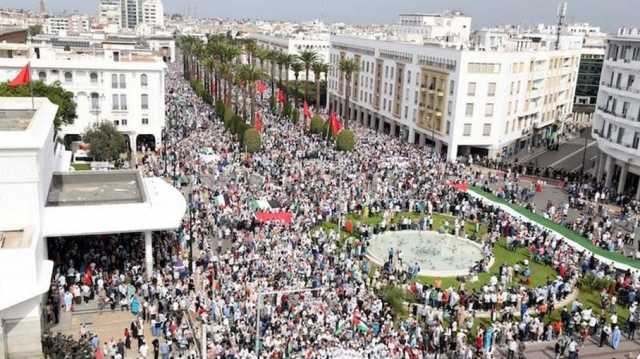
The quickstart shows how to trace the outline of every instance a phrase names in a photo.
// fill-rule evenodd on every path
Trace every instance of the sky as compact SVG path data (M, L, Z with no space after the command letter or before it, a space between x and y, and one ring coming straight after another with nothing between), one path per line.
M342 22L362 24L371 23L396 23L397 14L404 11L437 12L449 9L457 9L473 17L472 27L476 29L480 27L508 23L531 24L544 22L549 23L555 22L559 0L163 0L166 13L190 13L202 16L244 19L289 20L293 21L319 19L329 22ZM637 15L640 11L640 0L569 0L568 22L588 22L609 31L613 31L622 26L633 26L640 27L640 19ZM96 13L98 0L46 0L48 9L58 12L64 10ZM37 8L39 0L2 0L2 7L20 7L29 6L32 10Z

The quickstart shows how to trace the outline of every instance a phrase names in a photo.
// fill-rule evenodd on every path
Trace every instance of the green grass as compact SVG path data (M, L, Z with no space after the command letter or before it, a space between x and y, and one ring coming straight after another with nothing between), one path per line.
M620 253L616 252L611 252L594 245L586 238L576 233L561 225L555 223L545 218L538 214L532 212L521 206L512 204L498 197L491 193L484 191L478 187L470 187L470 190L480 195L493 202L507 206L530 220L535 222L547 228L555 231L561 235L591 252L619 263L635 268L640 269L640 260L627 257Z
M70 165L77 171L84 171L91 170L91 168L90 164L82 163L75 163Z
M537 287L546 283L548 279L553 279L557 276L557 272L551 267L541 263L535 262L529 252L524 248L518 248L513 251L508 249L504 240L499 240L494 249L494 263L488 272L482 273L478 275L478 280L474 282L465 282L465 290L475 290L480 288L489 282L490 278L494 275L499 278L499 274L500 266L505 265L511 266L517 263L521 264L525 259L529 260L529 266L531 273L531 280L530 287ZM440 278L443 288L453 287L458 289L460 282L455 278ZM424 284L433 285L438 277L432 277L418 276L417 281ZM519 285L522 278L515 275L513 285Z

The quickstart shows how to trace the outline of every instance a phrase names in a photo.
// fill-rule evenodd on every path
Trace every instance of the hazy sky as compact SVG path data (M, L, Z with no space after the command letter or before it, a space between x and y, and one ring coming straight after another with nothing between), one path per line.
M559 0L164 0L165 12L174 12L185 13L189 8L192 13L202 16L213 16L237 18L251 18L297 20L307 20L317 18L327 21L340 21L352 23L388 23L395 22L397 13L404 11L436 12L448 9L458 9L473 17L473 27L507 23L520 23L529 24L543 22L554 22ZM569 0L568 21L573 22L588 22L601 26L606 30L614 30L621 26L640 26L640 0ZM49 9L55 11L66 11L96 12L98 0L45 0ZM40 0L2 0L2 7L22 7L29 6L34 10Z

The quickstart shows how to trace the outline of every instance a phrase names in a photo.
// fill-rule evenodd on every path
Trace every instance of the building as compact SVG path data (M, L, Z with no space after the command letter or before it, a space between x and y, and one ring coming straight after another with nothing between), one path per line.
M0 98L0 219L0 325L0 358L42 358L41 335L45 331L43 313L46 306L46 297L51 283L54 264L48 257L47 242L49 238L64 238L70 240L97 240L91 236L133 232L145 246L145 262L148 274L153 266L152 244L154 231L165 231L178 229L186 209L185 199L179 191L160 178L142 178L141 173L136 171L95 172L91 171L68 173L70 154L56 142L53 120L58 108L44 98L10 98Z
M122 14L121 5L121 0L101 0L99 4L98 15L98 22L106 32L111 33L115 33L119 31L123 25L121 21Z
M45 33L55 35L65 35L68 33L73 33L77 34L87 32L89 32L91 25L90 20L88 16L72 15L73 16L50 17L46 18L44 28Z
M162 28L164 27L164 9L161 0L142 0L142 22L151 26Z
M325 63L329 63L330 38L329 34L300 34L289 37L282 37L273 35L259 34L252 34L248 36L256 41L257 45L264 48L281 52L287 54L294 55L298 55L304 50L314 51L318 54L319 60ZM315 76L312 70L309 74L309 81L315 81ZM288 79L293 80L295 75L293 71L289 71ZM300 73L300 80L305 80L305 73ZM279 73L276 69L275 74Z
M112 121L120 131L126 134L132 149L139 148L144 144L148 148L155 148L161 140L161 131L165 124L164 87L166 65L150 48L140 49L136 40L112 38L95 42L80 38L45 38L40 41L37 37L31 45L19 44L0 44L0 56L6 48L11 50L11 57L0 57L0 81L6 81L14 77L27 62L31 63L32 78L49 84L59 81L64 88L74 94L78 116L73 125L63 127L59 135L67 144L80 139L80 135L92 124L102 121Z
M596 173L598 179L604 179L605 185L614 189L619 193L627 193L640 200L640 163L639 159L640 135L640 80L640 30L624 28L618 31L617 35L608 38L606 54L602 72L601 81L592 131L601 152Z
M400 41L421 44L428 42L441 42L460 45L460 46L468 44L470 38L472 18L459 11L451 11L440 14L404 13L399 15L399 23L390 27L393 34L397 36Z
M509 42L527 44L520 49L516 45L495 50L431 44L422 46L402 42L380 41L333 35L331 39L330 70L328 78L329 102L331 109L343 114L345 107L345 81L337 66L342 58L354 59L359 65L359 71L352 76L349 120L418 144L435 144L436 150L446 155L449 160L455 160L460 155L470 154L487 155L491 157L508 156L540 142L545 138L552 138L572 112L574 94L580 55L580 48L550 49L548 44L530 39L517 39Z

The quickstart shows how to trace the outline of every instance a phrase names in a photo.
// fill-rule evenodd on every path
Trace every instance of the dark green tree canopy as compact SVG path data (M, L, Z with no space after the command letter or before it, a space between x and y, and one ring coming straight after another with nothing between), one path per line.
M261 138L259 132L254 128L250 128L245 131L243 138L243 142L248 153L255 153L259 151L261 147Z
M77 117L76 110L77 105L75 104L73 93L65 90L58 81L49 86L40 81L34 81L31 85L34 97L45 97L58 106L58 110L54 122L54 126L56 130L60 129L63 125L71 125ZM8 82L0 83L0 97L31 97L31 90L28 85L18 86L14 88L8 86Z
M125 136L117 130L112 122L104 121L97 123L87 129L83 136L83 141L90 145L89 153L94 160L99 161L114 161L119 159L121 153L125 153L127 149Z

